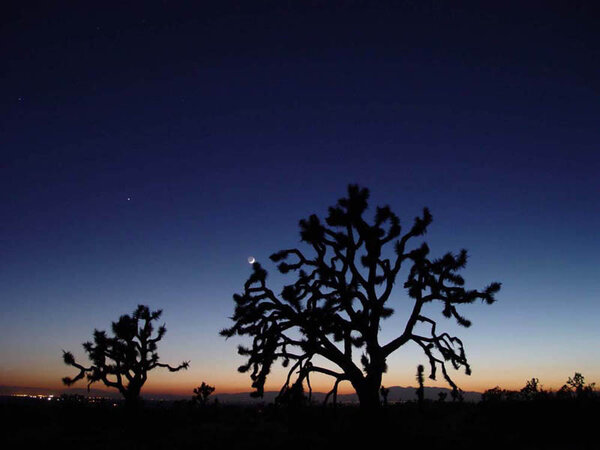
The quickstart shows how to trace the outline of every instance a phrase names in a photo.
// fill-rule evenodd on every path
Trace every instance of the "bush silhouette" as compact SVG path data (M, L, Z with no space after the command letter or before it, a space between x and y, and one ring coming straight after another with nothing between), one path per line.
M361 407L371 408L380 406L380 387L388 356L411 341L419 345L429 360L429 377L435 380L438 369L454 391L459 392L448 371L448 365L471 372L461 339L437 330L437 323L422 312L423 305L437 301L441 302L444 316L453 319L466 328L472 323L458 312L458 307L479 300L491 305L501 283L492 283L481 291L464 288L465 281L458 271L466 266L467 250L432 259L425 243L408 249L412 240L425 234L432 221L432 216L426 207L421 217L416 217L411 227L403 234L399 219L388 206L376 208L374 220L370 223L364 217L368 204L369 190L350 184L347 195L331 208L324 224L315 214L300 222L300 234L302 241L312 248L313 256L296 248L279 251L270 257L281 273L296 272L295 282L285 286L279 296L266 285L267 271L256 261L241 294L234 295L235 307L232 327L221 331L222 336L246 335L252 338L252 347L238 346L238 353L249 358L239 369L240 373L250 371L254 396L263 396L265 382L275 361L280 360L289 371L282 393L295 383L309 380L312 373L326 374L335 380L330 394L336 397L339 382L348 380L357 392ZM413 303L405 326L394 339L384 344L379 342L379 332L382 321L395 312L388 304L400 270L409 264L404 285ZM313 359L328 360L338 369L317 365ZM418 324L429 329L420 335L414 330Z
M83 347L92 363L88 368L76 362L72 352L63 351L63 359L65 363L78 369L79 373L74 377L64 377L62 380L65 385L69 386L87 376L88 390L93 383L101 381L108 387L115 388L121 393L129 407L136 405L139 400L141 389L147 379L148 372L158 367L166 368L173 372L188 368L190 362L184 362L175 367L159 362L159 357L157 353L157 344L164 336L166 332L165 324L159 327L156 335L152 336L154 328L152 323L160 318L162 310L150 311L146 305L139 305L132 315L122 315L117 322L112 323L113 336L108 336L105 331L94 330L93 336L94 342L84 342Z
M491 403L507 401L511 402L532 401L566 401L588 399L594 399L597 393L594 391L595 383L586 384L585 379L580 373L576 372L573 377L569 377L566 383L557 391L543 390L538 378L531 378L520 391L506 390L497 386L494 388L486 390L482 395L481 402Z
M560 392L570 397L574 392L575 398L580 399L590 398L594 395L594 391L595 383L587 385L586 384L584 376L580 373L576 372L573 377L569 377L565 385L562 386Z
M289 386L285 386L283 390L277 398L276 401L277 404L284 405L288 407L295 408L303 406L309 403L310 399L305 395L304 388L301 382L297 382Z
M541 389L538 378L532 378L527 381L525 386L521 389L520 393L522 399L527 400L533 400L538 398L543 392Z

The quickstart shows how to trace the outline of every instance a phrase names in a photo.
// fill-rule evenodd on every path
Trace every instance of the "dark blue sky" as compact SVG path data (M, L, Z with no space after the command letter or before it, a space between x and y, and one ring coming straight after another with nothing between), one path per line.
M1 212L0 310L2 371L0 383L50 384L62 376L60 348L76 349L95 327L102 327L140 302L164 308L168 329L166 359L192 359L192 369L182 379L192 383L215 372L229 386L246 386L248 379L234 373L239 361L234 344L215 335L233 309L231 294L240 289L249 272L248 255L264 260L273 251L298 244L297 221L313 212L321 214L342 195L348 182L370 187L374 204L390 204L406 223L427 204L435 217L428 239L434 254L466 247L472 254L467 280L476 288L494 279L505 283L496 306L472 306L473 329L461 330L474 357L473 387L515 383L534 375L555 384L576 370L600 379L597 321L599 296L600 52L599 14L580 1L557 7L547 2L508 3L495 7L437 2L327 2L254 2L219 2L219 7L149 1L94 9L86 4L40 2L10 7L2 14L0 90ZM420 356L416 352L389 371L392 382L408 385Z

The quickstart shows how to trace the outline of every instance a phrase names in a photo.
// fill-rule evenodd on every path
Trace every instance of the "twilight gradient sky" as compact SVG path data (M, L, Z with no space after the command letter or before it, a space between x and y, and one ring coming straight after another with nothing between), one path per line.
M463 390L481 390L498 385L516 388L535 375L547 387L557 388L576 371L600 383L600 195L600 51L599 14L573 1L569 9L554 8L549 2L508 2L484 9L460 2L371 2L246 2L180 3L144 2L98 8L81 3L16 2L1 14L0 42L3 62L0 74L0 361L0 385L60 387L60 378L72 372L61 362L61 349L70 349L83 361L82 342L139 303L163 309L168 331L159 352L166 362L192 361L187 373L152 372L146 391L188 393L204 379L222 392L250 390L249 376L235 372L242 359L235 352L242 339L225 340L218 335L233 311L232 293L239 291L251 270L246 258L252 254L270 270L269 253L299 244L297 221L313 212L323 216L351 182L370 187L373 204L390 204L406 224L427 205L435 217L426 239L435 255L466 247L471 256L465 275L468 286L479 288L496 279L504 284L496 305L470 304L461 310L474 324L468 330L446 320L443 327L463 337L474 375L454 375ZM427 362L417 348L404 347L391 358L384 385L413 385L416 364ZM390 339L403 326L409 306L399 283L393 302L398 313L384 323L382 335ZM275 370L268 388L279 388L282 372Z

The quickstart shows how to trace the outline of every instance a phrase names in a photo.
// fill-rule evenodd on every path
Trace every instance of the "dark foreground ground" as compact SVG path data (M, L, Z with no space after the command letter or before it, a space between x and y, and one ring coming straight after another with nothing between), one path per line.
M363 414L356 406L339 406L335 409L315 406L292 409L284 407L242 407L224 405L201 408L188 403L154 404L143 407L134 420L120 407L107 404L85 404L33 401L5 401L0 404L2 430L1 448L45 448L51 445L66 449L285 449L293 448L316 449L332 448L449 449L600 449L600 411L598 402L506 402L490 404L450 403L426 403L421 409L414 403L390 405L379 413Z

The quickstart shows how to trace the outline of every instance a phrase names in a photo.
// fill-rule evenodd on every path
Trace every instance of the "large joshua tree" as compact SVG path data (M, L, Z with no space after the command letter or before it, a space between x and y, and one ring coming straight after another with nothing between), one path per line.
M464 289L464 280L457 272L467 264L467 252L463 249L457 254L448 253L437 259L430 258L427 243L409 250L409 241L425 233L432 220L429 210L425 208L421 217L416 217L411 227L403 235L399 218L386 206L376 208L373 223L363 217L368 205L369 190L350 184L347 196L330 209L324 225L315 214L300 222L300 238L312 249L312 256L296 248L279 251L270 257L281 273L296 272L295 281L277 294L266 285L267 272L256 262L241 294L234 295L235 307L233 327L220 331L223 336L246 335L252 337L252 347L238 346L238 353L248 357L245 364L239 367L240 372L250 371L255 396L263 396L265 382L274 362L280 358L289 371L281 393L306 381L309 388L311 372L333 377L332 393L335 399L340 381L348 380L355 389L362 407L372 408L380 405L379 391L388 356L411 341L421 347L429 361L429 378L435 379L439 369L452 389L458 390L448 371L448 364L471 374L461 339L437 330L437 323L422 312L423 306L436 301L441 303L443 315L466 327L472 324L458 312L457 307L475 302L478 298L490 305L501 285L495 281L482 290ZM379 336L381 321L394 313L388 302L401 269L407 266L404 286L410 299L406 324L394 340L382 343ZM317 364L326 359L330 364Z
M94 342L84 342L83 347L92 363L88 368L76 362L71 352L63 351L63 359L65 363L78 369L79 373L74 377L64 377L62 380L65 385L69 386L87 376L88 388L94 383L101 381L108 387L116 388L124 398L127 406L133 406L138 403L142 386L146 382L149 371L159 367L166 368L173 373L188 368L190 362L182 362L178 367L159 362L159 357L157 353L157 344L167 332L164 324L158 328L157 333L153 336L154 327L152 323L160 318L162 310L152 311L146 306L140 304L132 315L122 315L117 322L112 323L113 336L108 336L105 331L94 330L93 336Z

